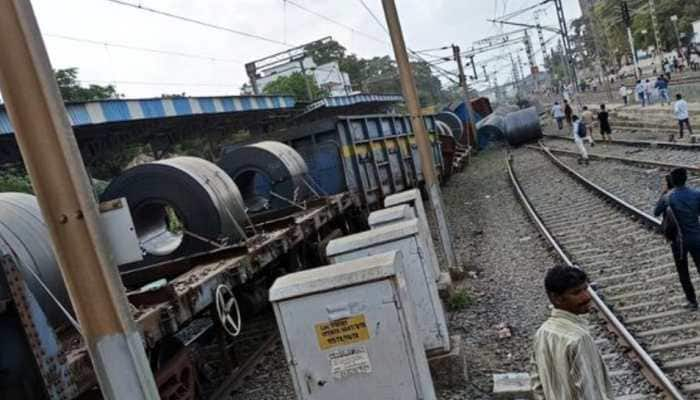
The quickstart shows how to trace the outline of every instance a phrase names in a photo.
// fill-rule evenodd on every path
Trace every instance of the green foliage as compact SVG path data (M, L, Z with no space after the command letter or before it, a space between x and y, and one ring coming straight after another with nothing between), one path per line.
M296 72L288 76L281 76L266 85L263 91L265 94L272 95L291 95L298 99L305 101L311 101L325 96L326 92L319 88L314 79L299 72ZM308 93L309 89L311 93L311 97L310 99Z
M332 40L325 43L317 43L307 46L305 49L317 65L337 61L341 71L347 72L354 89L369 93L401 94L398 70L396 64L390 56L375 57L368 59L359 58L356 54L348 54L345 48L336 41ZM420 102L423 107L451 101L456 99L447 91L443 89L441 81L432 72L427 63L423 62L414 62L412 65Z
M17 170L0 171L0 192L20 192L33 194L33 189L29 178L25 171Z
M473 304L473 300L465 289L458 289L451 295L447 302L448 309L451 311L458 311L462 310L468 306Z
M304 50L309 54L317 65L322 65L330 62L342 60L345 56L346 52L346 48L333 39L324 43L316 42L306 46Z
M619 0L602 0L594 6L593 13L596 20L597 37L601 38L601 48L610 62L624 55L631 55L626 32L626 28L622 20ZM670 19L671 15L678 15L678 30L681 35L692 32L692 22L700 19L700 2L684 0L655 0L657 21L659 30L659 39L662 49L666 51L677 47L677 39L673 24ZM636 46L645 49L651 46L655 46L654 32L651 17L648 6L648 1L644 0L629 1L629 6L632 17L631 27ZM647 30L646 35L642 34L642 30Z
M68 68L54 71L61 95L65 101L74 101L78 102L82 101L101 100L113 98L118 98L118 93L113 85L102 86L98 85L90 85L87 87L81 87L78 81L78 68Z

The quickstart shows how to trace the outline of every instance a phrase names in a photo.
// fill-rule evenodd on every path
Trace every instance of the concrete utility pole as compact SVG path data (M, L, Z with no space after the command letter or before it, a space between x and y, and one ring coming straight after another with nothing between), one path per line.
M394 0L382 0L383 7L399 71L401 86L410 115L421 162L421 168L425 183L438 224L442 243L450 269L459 268L452 244L444 214L444 209L439 185L434 169L431 143L426 131L417 94L416 85L409 61L399 19Z
M464 99L464 103L467 110L469 122L468 127L468 145L472 147L475 142L476 127L474 123L475 119L473 110L471 105L468 85L461 59L461 54L459 46L452 44L453 54L454 59L458 66L458 70L460 86L462 89ZM473 67L473 57L471 60Z
M663 73L662 58L661 52L660 37L657 18L656 13L655 0L649 0L649 10L651 18L656 48L656 56L658 71Z
M632 33L631 28L631 20L628 6L627 1L621 0L621 9L623 21L626 27L627 34L633 59L635 76L637 80L641 79L640 70Z
M84 338L104 398L112 400L132 400L159 399L159 394L144 349L141 337L132 319L118 273L102 235L97 205L61 98L31 5L29 0L1 0L0 5L0 46L6 56L0 58L0 86L15 132L16 138L52 240L54 250Z

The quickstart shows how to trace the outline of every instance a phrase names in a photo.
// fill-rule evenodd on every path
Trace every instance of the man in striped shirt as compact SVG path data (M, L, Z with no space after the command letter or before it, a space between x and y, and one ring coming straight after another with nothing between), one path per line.
M548 271L545 278L545 287L550 301L554 307L548 320L535 333L530 372L533 395L535 400L614 400L613 392L606 367L585 321L581 316L589 312L591 297L588 291L588 279L585 272L577 268L566 266L556 266Z

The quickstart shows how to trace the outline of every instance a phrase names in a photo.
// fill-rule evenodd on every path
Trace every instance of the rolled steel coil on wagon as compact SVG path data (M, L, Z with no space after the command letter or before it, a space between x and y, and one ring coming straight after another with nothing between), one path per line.
M52 326L57 327L67 321L65 314L57 302L66 310L71 310L71 304L52 247L48 229L43 220L42 214L35 196L22 193L0 193L0 256L10 256L14 261L30 290L44 312ZM11 297L6 286L0 282L0 299Z
M505 118L506 126L506 140L511 145L517 145L542 138L542 128L541 128L539 116L535 107L530 107L528 108L513 112L507 114Z
M438 133L444 136L448 136L454 138L454 134L452 129L445 123L441 121L437 120L436 121L436 126Z
M294 202L305 199L309 193L308 187L311 183L308 176L309 171L306 163L299 153L291 147L280 142L272 141L264 141L253 144L234 148L224 153L219 164L238 185L249 213L253 213L265 210L286 208L292 206Z
M464 124L457 114L449 111L442 111L435 116L436 120L444 123L448 125L452 131L453 135L457 141L462 141L462 137L465 133L465 128Z
M137 265L131 264L121 267L125 271L138 266L209 250L215 246L211 243L225 239L232 243L244 238L243 228L247 219L241 195L233 180L220 168L211 162L193 157L176 157L170 159L143 164L129 169L111 182L102 195L102 202L122 197L127 199L138 238L145 255L143 261Z

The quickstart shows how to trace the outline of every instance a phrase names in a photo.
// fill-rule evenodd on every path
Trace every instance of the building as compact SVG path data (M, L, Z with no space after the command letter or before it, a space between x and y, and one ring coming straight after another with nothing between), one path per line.
M265 86L280 77L289 76L295 73L301 73L312 76L317 85L328 92L330 97L339 96L344 96L351 93L351 84L348 74L341 71L337 62L332 62L317 66L310 56L306 58L265 69L260 71L260 76L257 80L258 90L263 93Z

